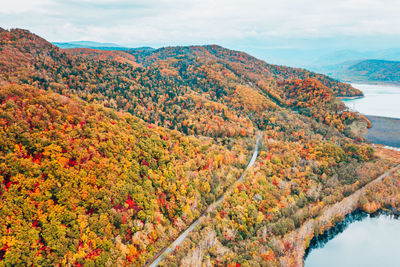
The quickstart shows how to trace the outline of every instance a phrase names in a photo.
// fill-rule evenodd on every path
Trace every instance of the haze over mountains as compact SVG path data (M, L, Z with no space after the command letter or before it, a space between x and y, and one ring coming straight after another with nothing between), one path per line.
M68 42L51 42L55 45L61 48L95 48L114 47L123 48L123 46L117 44L111 43L105 43L90 41L72 41Z
M400 49L384 49L380 50L368 51L346 50L338 51L319 57L305 67L314 71L323 73L340 80L348 82L364 82L399 83L400 81L397 72L399 71L397 63L400 59Z
M63 49L82 48L86 48L104 50L126 50L130 49L133 50L137 49L138 50L153 50L153 48L149 47L137 47L133 48L131 47L125 47L117 44L111 43L105 43L89 41L71 41L69 42L52 42L54 45Z
M314 65L321 66L326 65L324 66L331 65L346 62L358 60L376 59L381 60L391 60L395 61L400 60L400 49L392 48L394 49L386 49L365 51L351 50L341 50L330 53L320 57L313 62Z
M348 49L346 50L338 50L330 52L322 48L306 49L278 48L259 50L258 55L266 60L270 60L276 64L296 66L317 72L325 74L341 81L348 82L387 83L398 84L400 81L398 75L393 73L398 72L396 62L400 60L400 49L395 48L391 49L385 49L364 51Z
M357 60L341 63L335 65L327 66L319 68L320 71L332 77L334 77L342 81L360 83L379 83L396 84L400 84L400 61L395 61L381 60L371 59L369 60Z
M285 65L291 65L300 67L325 74L339 80L347 82L372 82L391 83L395 84L400 82L399 78L393 73L397 71L393 62L390 65L388 61L394 61L400 60L400 49L385 49L365 51L349 50L339 50L327 53L325 49L302 49L280 48L268 48L258 52L262 57L278 64ZM150 51L155 49L151 47L137 47L133 48L112 43L106 43L87 41L73 41L69 42L53 42L53 44L63 49L84 48L113 51L136 50L143 50Z

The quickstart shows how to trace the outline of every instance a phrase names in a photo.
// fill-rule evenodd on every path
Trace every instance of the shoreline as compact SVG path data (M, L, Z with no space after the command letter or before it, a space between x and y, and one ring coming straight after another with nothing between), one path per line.
M395 118L378 116L364 115L367 119L371 122L372 126L368 131L368 132L364 137L373 143L377 144L384 145L396 148L400 148L400 118Z
M361 114L365 116L366 116L379 119L385 119L397 121L400 121L400 118L394 117L385 116L373 115L364 114L360 113Z
M349 225L355 222L360 221L368 217L372 218L377 217L384 215L388 216L392 216L396 219L400 218L399 217L399 213L395 210L391 210L389 211L384 209L380 209L374 212L370 213L366 211L359 207L353 211L345 216L343 220L338 222L332 227L327 229L318 235L316 235L312 238L308 247L306 248L304 256L304 262L310 254L312 250L316 249L321 248L331 240L338 235L345 231Z
M356 96L342 97L337 97L338 99L343 100L348 100L361 99L365 97L364 95L362 96Z
M382 203L382 205L369 208L360 204L360 198L366 194L367 190L372 190L374 186L387 177L390 177L399 170L400 166L398 160L392 167L376 178L365 184L348 196L333 204L326 206L323 212L315 218L306 221L297 229L285 235L283 239L287 242L292 242L292 250L281 258L281 264L287 262L294 262L294 266L304 266L307 249L310 245L313 238L322 234L331 228L335 227L336 224L343 221L347 216L356 210L359 209L363 210L368 213L373 213L383 208L385 208L387 203Z
M303 264L305 264L306 260L313 250L319 249L324 247L328 242L345 231L351 224L355 222L359 222L367 218L377 218L381 216L389 216L394 219L398 220L400 214L397 210L392 207L391 209L381 208L376 211L368 212L361 207L358 207L350 213L345 216L343 220L338 222L332 227L325 230L321 233L319 235L315 235L311 240L308 247L305 250L304 255L304 259Z
M344 81L342 82L350 84L354 87L356 85L364 85L362 84L368 85L372 85L387 86L391 86L400 87L400 82L398 83L392 82L388 82L376 81L377 82L370 81L358 81L354 80L352 81Z

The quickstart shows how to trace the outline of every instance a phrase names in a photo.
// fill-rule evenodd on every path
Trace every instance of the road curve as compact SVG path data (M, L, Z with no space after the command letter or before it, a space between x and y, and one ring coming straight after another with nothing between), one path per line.
M159 263L164 259L166 255L174 250L187 236L200 222L207 214L213 210L224 200L225 196L231 192L233 185L217 200L213 203L207 208L206 212L199 217L184 231L167 247L160 251L152 260L145 264L145 266L154 267L158 266ZM258 131L256 143L252 157L249 162L246 168L242 174L236 182L242 181L248 169L253 166L257 158L258 154L259 144L262 132Z

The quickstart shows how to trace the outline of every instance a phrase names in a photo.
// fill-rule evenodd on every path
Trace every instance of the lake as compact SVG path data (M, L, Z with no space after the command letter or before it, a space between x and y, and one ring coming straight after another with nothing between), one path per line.
M361 98L351 99L344 99L343 101L349 108L357 111L364 114L369 115L381 116L385 117L400 118L400 87L397 86L383 85L357 84L351 84L356 88L364 92L365 97Z
M352 84L355 88L361 89L366 97L353 99L343 99L343 102L351 109L366 115L371 122L372 126L365 138L369 140L373 143L382 144L387 146L400 148L400 87L384 85Z
M400 220L396 219L390 215L380 215L374 218L364 212L362 215L358 214L355 219L353 218L348 219L344 224L331 230L330 237L323 238L311 250L305 261L304 267L328 267L333 266L348 267L376 267L380 266L391 267L396 267L400 266L399 248L400 248Z
M345 218L345 220L329 230L322 235L314 238L311 243L306 256L304 264L305 267L318 267L322 266L326 267L335 266L345 267L349 266L354 267L377 267L375 266L400 267L400 261L399 253L400 243L400 220L396 219L392 215L383 214L373 217L364 212L356 211ZM400 147L400 87L383 85L351 84L355 87L363 91L365 97L361 98L343 100L347 107L366 115L371 122L373 126L365 137L374 143L378 143L390 146Z

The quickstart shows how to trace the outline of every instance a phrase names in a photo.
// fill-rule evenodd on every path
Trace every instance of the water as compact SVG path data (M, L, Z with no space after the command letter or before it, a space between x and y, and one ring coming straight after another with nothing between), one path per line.
M389 267L396 267L400 266L399 250L400 246L400 221L389 215L380 215L377 217L372 217L364 213L364 214L356 214L354 218L347 219L345 223L336 227L330 233L313 245L318 248L311 249L311 250L305 261L304 267L318 267L322 266L326 267L335 266L345 267L349 266L354 267L378 267L382 266Z
M363 114L368 115L382 116L385 117L400 118L400 86L379 85L359 84L352 84L355 88L359 89L364 92L365 97L361 98L351 99L347 99L343 100L346 105L351 109L355 110Z

